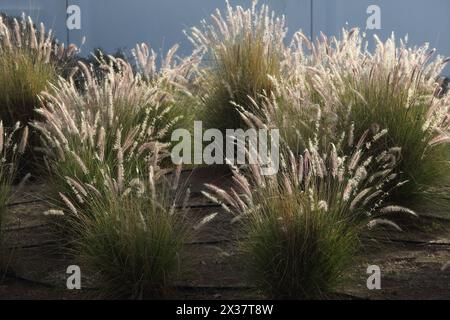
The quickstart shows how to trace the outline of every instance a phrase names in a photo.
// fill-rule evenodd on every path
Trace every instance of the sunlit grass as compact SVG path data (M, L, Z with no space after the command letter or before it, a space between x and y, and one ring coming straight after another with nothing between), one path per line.
M282 67L286 29L283 17L272 17L267 6L263 5L258 9L255 2L251 9L244 9L240 7L233 7L228 4L226 14L224 18L219 11L212 15L211 24L204 22L201 29L192 28L189 37L198 50L204 49L206 51L203 63L200 84L202 90L203 100L199 116L208 128L216 128L222 130L229 129L242 128L246 126L241 120L235 106L237 104L250 111L254 105L250 101L249 96L257 100L262 93L270 94L274 88L270 77L279 78L282 72Z
M17 121L25 125L29 124L38 117L35 110L39 105L38 94L48 87L49 83L56 81L57 77L65 72L65 67L70 59L76 52L76 46L71 46L67 49L55 42L51 34L46 32L44 25L40 25L37 29L30 17L23 15L20 21L0 14L0 117L6 127L13 127ZM28 170L36 159L32 149L39 144L39 139L34 132L30 132L30 142L24 159Z

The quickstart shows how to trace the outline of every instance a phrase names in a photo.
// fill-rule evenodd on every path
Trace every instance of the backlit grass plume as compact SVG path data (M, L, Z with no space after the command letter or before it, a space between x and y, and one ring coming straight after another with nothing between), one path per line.
M194 52L189 56L185 58L179 58L175 55L180 45L175 45L170 48L165 56L161 58L162 62L158 66L158 56L155 51L150 48L147 44L143 43L135 46L132 52L138 72L148 81L153 82L163 79L168 85L179 86L184 88L189 86L194 79L198 70L198 66L201 60L202 54L202 50L198 50Z
M276 16L265 4L258 8L255 1L250 9L245 9L239 6L233 7L227 2L227 11L223 13L218 10L211 17L211 23L203 20L200 28L192 28L187 35L197 50L206 50L200 81L203 88L203 110L202 115L208 127L222 129L241 128L243 124L231 101L249 109L253 106L248 100L248 96L257 98L259 94L272 92L273 84L269 76L277 77L281 75L284 50L284 39L286 35L285 18Z
M18 120L25 125L37 117L34 110L38 105L38 94L47 87L49 81L55 81L62 72L67 62L77 51L75 46L71 45L66 49L63 44L58 44L55 40L51 30L47 32L42 22L37 28L30 17L23 15L20 21L0 14L0 117L6 127L13 127ZM35 146L38 139L30 131L30 143L31 147Z
M73 81L60 78L56 85L52 86L51 92L42 93L43 107L38 110L44 121L35 122L34 126L41 134L43 147L38 150L45 153L52 176L55 180L56 191L67 190L66 177L79 178L84 182L103 187L101 170L118 170L118 165L122 163L125 175L139 173L147 155L146 151L165 138L171 128L176 122L178 118L164 118L170 111L170 104L164 103L173 97L157 86L150 86L143 82L139 75L134 75L131 65L117 58L114 65L102 65L106 75L101 79L97 79L89 67L82 63L78 64L86 80L84 90L78 91ZM118 160L118 145L120 145L121 156Z
M137 72L149 86L157 86L166 92L172 98L166 99L165 104L170 105L170 109L164 117L168 122L171 119L179 119L174 127L181 128L191 128L199 107L200 101L197 94L200 90L199 77L199 65L203 55L203 51L199 49L194 50L191 55L181 58L176 54L179 46L175 45L170 48L164 57L160 57L147 45L143 43L135 46L132 52Z

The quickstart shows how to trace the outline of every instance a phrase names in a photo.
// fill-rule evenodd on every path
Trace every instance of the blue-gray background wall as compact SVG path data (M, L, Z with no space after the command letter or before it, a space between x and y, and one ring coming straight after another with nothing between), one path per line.
M54 30L59 40L65 42L69 41L79 44L83 36L87 37L82 53L87 54L94 48L100 47L110 53L120 49L128 49L141 42L149 43L156 51L165 51L175 43L181 44L180 54L188 54L191 48L182 31L198 24L201 19L206 18L217 8L225 8L225 0L0 0L0 11L5 11L12 15L18 15L23 11L32 16L35 21L42 21ZM384 39L394 31L397 37L403 37L408 33L410 45L428 43L443 55L450 55L450 0L261 0L260 3L267 3L277 13L286 15L290 34L301 28L308 35L317 36L321 30L328 35L339 35L342 28L358 26L364 30L368 16L366 12L369 5L378 5L381 10L381 30L366 30L369 40L375 32ZM66 17L66 5L77 4L81 9L81 30L67 30L65 25ZM251 0L230 0L231 4L251 5Z

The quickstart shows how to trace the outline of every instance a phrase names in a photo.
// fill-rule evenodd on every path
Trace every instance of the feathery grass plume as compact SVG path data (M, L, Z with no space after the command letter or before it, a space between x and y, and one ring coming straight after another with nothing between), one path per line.
M25 125L37 118L34 110L39 104L37 95L46 88L49 81L54 81L63 71L68 62L77 53L77 48L72 44L66 49L63 44L58 44L55 40L51 30L47 32L42 22L37 28L30 17L24 16L19 20L0 14L0 117L6 127L13 127L18 120ZM30 131L30 143L31 147L36 145L38 138ZM32 147L26 153L32 153Z
M233 167L233 180L237 186L227 191L212 185L205 185L211 191L205 195L224 205L239 218L244 236L241 245L244 260L247 264L249 278L271 298L318 298L330 293L343 278L345 270L358 246L358 236L367 225L376 226L385 214L395 211L410 213L406 208L391 206L385 207L384 202L389 192L388 188L395 177L395 161L391 161L390 157L383 157L378 160L370 156L367 148L374 139L365 134L358 142L349 155L332 145L324 152L311 141L308 148L300 155L293 152L286 144L282 145L281 167L277 174L272 176L261 175L259 166L244 173L237 168ZM398 154L393 152L392 158Z
M191 128L201 101L198 97L198 93L200 89L200 85L198 80L199 66L203 55L203 51L199 49L194 50L191 55L181 58L176 55L179 46L175 45L169 49L166 55L160 58L147 44L143 43L135 46L132 52L137 72L148 85L158 87L165 91L171 98L165 100L165 104L169 105L168 111L163 117L162 122L169 122L173 121L173 128Z
M71 69L69 75L69 77L73 79L78 88L83 88L84 84L84 78L82 73L77 72L78 68L77 66L78 62L82 62L86 65L89 65L94 73L96 78L101 79L105 74L101 67L104 65L109 65L112 63L114 64L110 57L114 59L119 59L123 60L128 61L128 57L125 51L119 49L115 52L109 55L101 48L95 48L89 56L85 57L79 56L73 65L71 63Z
M196 50L188 57L181 59L176 59L176 53L180 45L175 45L170 48L165 57L162 58L160 67L158 67L158 56L147 44L143 43L135 46L132 52L138 72L149 82L157 82L163 80L168 85L185 88L191 85L198 71L198 66L201 61L202 55L202 50Z
M84 88L80 93L73 81L60 78L50 91L41 94L42 106L37 111L44 120L34 122L33 126L41 133L43 150L45 154L54 179L54 185L57 191L63 191L73 201L76 194L71 193L65 177L77 178L102 190L102 171L123 169L123 176L134 175L142 171L142 167L152 148L160 148L167 153L166 149L161 142L166 140L170 131L176 124L178 118L166 116L172 112L172 95L159 85L163 77L151 85L142 80L141 75L135 75L130 64L122 60L110 57L112 64L102 65L105 74L100 80L88 66L81 62L79 63L80 71L85 79Z
M225 129L238 128L245 126L231 101L248 109L254 108L247 97L258 99L258 95L272 92L274 88L270 77L279 78L283 68L284 41L286 34L285 18L276 16L266 5L261 5L259 9L255 0L251 8L245 9L239 6L232 7L227 0L227 8L224 14L218 10L211 16L211 23L203 20L200 28L193 28L186 34L197 50L205 50L204 66L200 75L200 82L203 89L202 117L206 125L211 128Z
M28 177L28 175L19 183L17 187L13 188L15 182L17 177L16 175L19 168L19 162L24 150L23 146L26 145L28 136L28 127L22 128L19 122L16 123L13 128L6 127L1 120L0 122L0 272L4 268L6 263L5 252L3 252L4 231L5 217L7 207L15 193L19 192ZM17 144L19 140L21 145Z
M375 48L371 52L367 49L368 43L356 28L349 31L343 30L342 39L322 37L312 44L300 34L294 35L294 41L289 50L290 76L277 85L283 92L283 99L287 100L287 111L279 113L278 118L287 119L291 117L293 126L298 123L300 128L306 123L306 129L300 132L307 137L313 131L309 129L312 118L295 115L297 111L315 105L320 106L323 132L318 136L327 143L331 141L337 144L340 137L335 134L352 123L354 127L354 135L360 135L369 127L374 126L388 129L388 133L380 139L379 149L374 148L374 155L392 147L401 147L402 156L398 166L399 178L411 181L392 193L392 200L397 203L410 206L432 213L440 211L447 212L449 208L450 159L449 118L450 96L442 92L437 80L448 60L440 57L433 58L435 52L427 46L409 48L406 39L398 43L393 36L384 42L375 37Z

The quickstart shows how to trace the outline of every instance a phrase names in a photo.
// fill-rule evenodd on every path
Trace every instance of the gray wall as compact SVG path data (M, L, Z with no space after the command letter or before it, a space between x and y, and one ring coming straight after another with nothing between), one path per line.
M32 17L35 22L44 22L47 29L52 29L55 33L57 38L62 42L66 42L67 38L66 21L66 4L65 0L0 0L0 11L13 16L20 16L24 12Z
M83 48L83 53L88 54L93 48L100 47L110 52L119 49L130 48L140 42L147 42L156 50L166 50L175 43L181 43L180 54L187 54L191 49L190 45L183 34L182 30L198 24L200 20L209 16L216 7L225 8L225 0L17 0L0 0L0 10L14 15L24 11L33 16L35 20L41 20L54 29L58 38L66 43L68 39L76 44L80 43L82 37L86 36L87 41ZM317 36L320 30L329 35L338 35L343 27L358 26L365 30L368 16L366 10L369 5L378 5L381 9L381 30L366 30L369 37L376 32L381 38L386 38L394 31L397 37L403 37L408 33L411 44L420 44L427 42L438 49L441 54L450 56L450 0L266 0L259 2L268 3L272 9L287 16L290 34L301 28L306 34ZM81 30L67 31L65 26L66 12L66 3L80 5L82 22ZM230 0L232 4L250 5L251 0Z
M396 38L401 38L408 34L410 43L420 45L428 41L432 47L437 47L442 54L450 55L450 0L313 0L315 7L313 17L314 31L322 30L327 34L338 34L347 22L349 26L359 26L365 30L367 15L366 11L367 7L372 4L378 5L381 9L381 30L371 31L367 31L368 37L376 33L382 38L389 37L394 30Z
M81 31L74 31L70 32L71 41L79 41L83 35L87 36L86 50L96 47L101 47L107 50L114 50L118 48L131 47L140 42L148 42L153 48L166 50L176 43L181 43L181 53L188 53L191 47L182 31L198 24L201 20L210 16L216 8L225 9L225 0L94 0L79 0L69 2L79 4L83 13L83 26ZM290 29L297 30L301 28L307 32L310 32L310 0L267 0L262 2L269 3L272 9L284 13L289 12ZM241 4L247 6L251 5L251 0L231 0L231 4Z

